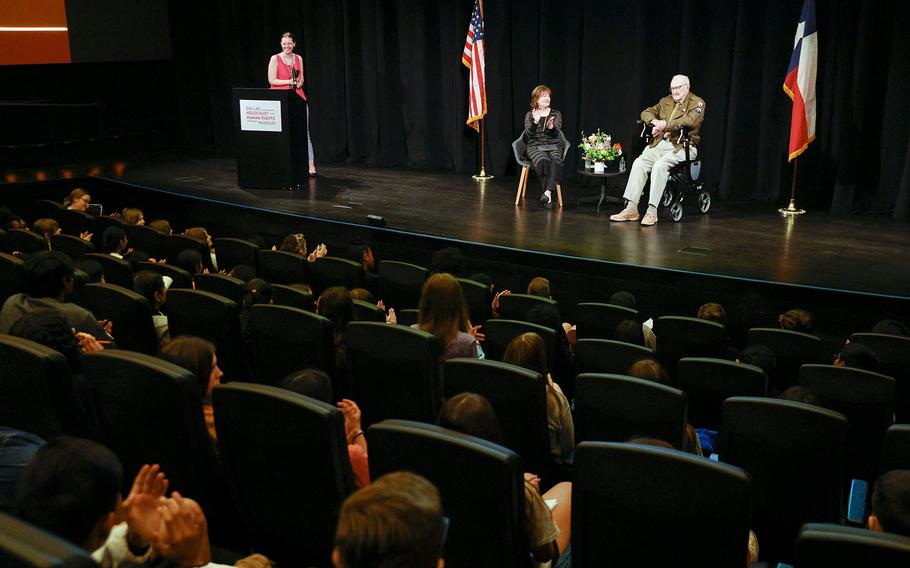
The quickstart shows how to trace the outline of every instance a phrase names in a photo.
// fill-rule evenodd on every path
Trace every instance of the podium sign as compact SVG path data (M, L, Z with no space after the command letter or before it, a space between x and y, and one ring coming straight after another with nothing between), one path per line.
M306 104L294 91L273 89L235 88L233 92L235 120L238 185L243 188L290 189L304 184L308 177Z

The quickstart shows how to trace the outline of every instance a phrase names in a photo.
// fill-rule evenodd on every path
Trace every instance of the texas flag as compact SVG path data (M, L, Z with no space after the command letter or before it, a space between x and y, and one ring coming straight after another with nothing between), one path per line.
M818 61L818 37L816 24L814 0L805 0L795 35L793 52L790 60L787 74L782 88L793 101L789 145L789 162L801 155L815 138L816 106L816 80Z

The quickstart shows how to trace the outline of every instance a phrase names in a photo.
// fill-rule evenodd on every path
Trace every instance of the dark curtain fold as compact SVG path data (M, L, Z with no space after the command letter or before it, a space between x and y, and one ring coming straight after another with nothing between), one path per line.
M521 131L531 89L542 82L553 89L553 106L564 113L564 131L574 146L581 132L602 128L627 147L631 158L639 151L637 115L665 94L672 74L688 74L694 92L708 101L701 152L705 178L722 199L787 202L793 169L786 159L791 102L781 89L803 0L485 0L487 66L486 170L498 176L516 173L510 143ZM171 3L176 80L183 93L178 103L182 141L190 147L212 147L225 154L232 153L234 120L230 95L231 87L266 86L267 58L277 52L281 32L293 31L305 62L306 89L311 105L311 128L318 159L475 173L479 165L479 136L466 126L468 74L460 59L473 0L309 0L258 2L210 0ZM819 47L817 139L799 159L797 183L799 204L839 212L889 212L897 219L910 218L910 135L903 112L910 79L910 47L904 36L910 25L910 3L899 0L817 0ZM578 152L570 151L566 169L577 168Z

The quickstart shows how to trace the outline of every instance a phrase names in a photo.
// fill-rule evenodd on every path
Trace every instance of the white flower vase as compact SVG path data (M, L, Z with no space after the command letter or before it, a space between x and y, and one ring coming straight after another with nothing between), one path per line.
M594 165L594 173L604 173L605 169L605 165L604 162L595 162Z

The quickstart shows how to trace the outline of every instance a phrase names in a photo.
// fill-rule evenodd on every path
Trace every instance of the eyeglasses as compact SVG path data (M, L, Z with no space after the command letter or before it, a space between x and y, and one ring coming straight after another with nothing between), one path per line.
M683 89L685 87L689 85L687 84L681 84L683 85L679 85L675 86L671 85L670 89L670 93L671 92Z

